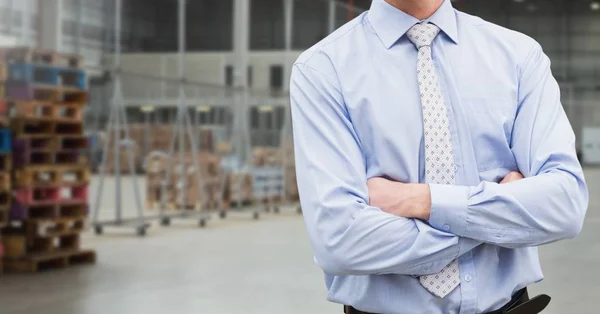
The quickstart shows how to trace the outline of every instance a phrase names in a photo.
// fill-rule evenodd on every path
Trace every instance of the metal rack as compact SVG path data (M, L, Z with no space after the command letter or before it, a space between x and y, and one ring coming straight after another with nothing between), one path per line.
M178 4L179 8L178 13L179 57L178 63L179 71L179 100L177 113L177 117L175 122L176 130L173 134L169 152L165 179L162 183L161 202L159 214L161 225L166 226L170 225L171 219L198 219L199 227L204 227L211 216L204 211L205 190L199 161L196 134L193 130L191 121L187 109L185 89L186 82L184 62L186 42L185 35L185 16L186 0L179 0ZM179 163L182 167L182 174L186 171L185 166L186 140L186 136L189 138L192 158L195 170L197 171L197 192L201 201L200 212L189 212L185 210L186 190L186 175L180 175L178 185L182 187L182 193L178 193L179 198L180 210L174 213L168 213L166 210L166 190L171 178L172 172L173 158L175 154L177 142L179 153Z
M137 175L134 163L134 152L132 151L129 139L129 128L123 102L121 75L121 39L122 17L122 0L116 0L115 13L115 55L114 68L112 72L114 79L112 105L110 109L109 120L107 129L108 133L113 132L112 136L108 136L104 145L102 163L100 167L100 178L98 191L96 197L92 222L96 235L103 234L103 226L133 226L139 236L144 236L149 225L146 222L146 218L143 213L140 194ZM99 221L99 216L106 172L106 166L111 138L113 143L114 162L115 166L114 173L116 182L115 187L115 219L108 221ZM121 180L120 157L122 145L124 146L127 156L131 175L132 173L134 195L136 205L137 217L130 219L124 219L122 216L122 197ZM121 129L124 134L124 140L121 139L122 135Z

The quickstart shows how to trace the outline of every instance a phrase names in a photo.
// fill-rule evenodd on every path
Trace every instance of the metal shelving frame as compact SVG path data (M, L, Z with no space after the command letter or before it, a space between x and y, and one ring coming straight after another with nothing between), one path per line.
M110 109L106 140L104 144L102 163L100 167L100 179L94 207L92 224L97 235L102 234L104 226L127 226L135 228L137 235L142 236L146 235L146 229L150 226L145 221L151 217L144 217L137 175L134 163L134 156L135 152L131 149L129 138L129 128L125 109L123 105L123 101L121 75L121 40L122 18L122 0L115 0L115 51L114 66L112 73L114 81L113 92L112 105ZM106 172L106 166L111 138L114 156L115 194L115 219L108 221L99 221L99 216ZM136 207L137 217L125 220L122 216L122 198L120 157L122 145L126 148L125 152L128 156L128 163L133 182L133 187ZM122 140L122 129L124 134L124 140Z
M204 184L198 156L197 139L189 115L186 99L185 88L187 84L185 74L185 59L186 37L185 39L186 28L185 24L186 18L186 0L178 0L178 35L179 39L178 64L179 76L178 80L179 94L179 100L176 120L174 125L178 128L173 132L169 153L165 178L162 183L161 192L161 199L159 213L161 225L166 226L170 225L172 219L198 219L199 227L204 227L212 216L204 210L205 198ZM176 152L176 143L178 143L179 157L179 162L182 174L188 170L185 166L186 140L186 136L189 137L192 159L196 173L198 191L197 192L201 201L199 210L193 211L186 211L186 204L187 180L186 175L179 176L179 181L174 188L181 188L182 192L178 193L180 209L175 212L168 212L166 208L166 192L171 178L174 159Z

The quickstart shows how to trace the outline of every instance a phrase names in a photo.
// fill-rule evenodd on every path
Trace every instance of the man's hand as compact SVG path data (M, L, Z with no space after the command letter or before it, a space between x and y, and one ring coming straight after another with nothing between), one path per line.
M521 173L513 171L506 175L502 181L501 180L500 184L504 184L519 180L524 178L524 177Z
M369 201L371 206L377 207L388 213L407 218L414 218L424 220L429 220L431 208L431 198L429 185L425 184L409 184L393 181L378 177L368 179L367 185L369 192ZM504 184L523 179L523 175L518 172L510 172L499 184Z
M377 207L388 213L407 218L416 218L425 220L429 220L429 215L431 204L430 189L428 184L408 184L397 182L382 178L377 177L367 180L367 186L369 190L370 205Z

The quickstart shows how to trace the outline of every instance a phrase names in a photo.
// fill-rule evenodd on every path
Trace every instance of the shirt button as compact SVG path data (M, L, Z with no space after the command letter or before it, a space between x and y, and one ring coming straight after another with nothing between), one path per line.
M454 171L455 173L458 172L459 168L457 165L454 165Z
M443 228L445 231L449 231L450 229L450 225L446 224L443 226Z
M466 275L464 278L466 282L471 282L472 278L470 275Z

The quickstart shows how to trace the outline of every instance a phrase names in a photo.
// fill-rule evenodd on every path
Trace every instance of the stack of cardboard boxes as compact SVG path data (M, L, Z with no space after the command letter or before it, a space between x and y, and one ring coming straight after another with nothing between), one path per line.
M171 172L170 179L165 188L165 197L169 209L198 209L202 208L207 209L216 208L219 202L222 198L221 193L222 177L219 157L211 153L202 152L198 153L199 171L195 166L191 153L184 154L184 161L181 165L179 154L174 155L171 164ZM146 162L147 207L154 210L160 206L162 195L162 183L166 178L166 174L169 163L168 156L163 153L154 153L149 156ZM201 190L199 185L198 175L200 175ZM182 181L185 181L185 185L181 185ZM182 180L182 176L185 176L185 180ZM205 199L200 199L202 195Z

